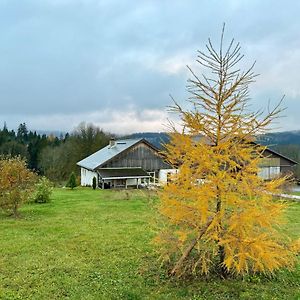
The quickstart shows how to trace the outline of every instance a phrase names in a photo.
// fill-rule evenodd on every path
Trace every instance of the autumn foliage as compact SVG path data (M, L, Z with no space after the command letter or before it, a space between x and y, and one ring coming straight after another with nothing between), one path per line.
M284 221L284 213L288 203L274 199L273 195L278 194L287 177L283 176L266 181L258 176L258 167L263 157L264 147L257 145L254 141L254 136L265 131L282 110L278 106L264 114L260 112L249 112L247 108L248 98L248 86L254 79L253 66L244 72L239 70L238 64L243 56L240 53L240 46L232 41L224 51L222 32L220 50L216 51L210 40L206 46L206 53L199 52L197 61L205 70L201 78L190 69L193 78L189 80L188 89L191 95L189 100L193 108L189 110L184 109L177 103L171 108L180 115L183 129L179 131L173 126L170 133L171 141L166 147L165 153L168 163L180 170L164 188L161 194L159 211L163 217L162 230L155 240L159 247L162 261L168 264L172 275L180 275L191 272L205 274L217 271L223 278L230 274L243 274L251 272L271 273L282 267L292 267L296 260L297 245L283 235L280 227Z
M0 161L0 209L15 217L17 217L19 213L18 212L19 207L24 203L28 201L34 188L34 183L36 179L36 175L28 169L25 161L19 157L15 157L13 158L10 157L6 158L1 158Z

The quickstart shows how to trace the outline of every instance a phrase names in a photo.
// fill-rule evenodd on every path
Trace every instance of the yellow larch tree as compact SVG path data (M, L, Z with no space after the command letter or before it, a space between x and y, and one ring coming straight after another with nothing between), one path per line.
M200 78L189 68L193 78L188 81L189 100L193 108L189 110L183 108L175 101L172 109L180 115L183 129L178 132L173 125L170 133L171 141L166 146L165 156L168 162L179 170L164 187L160 197L159 210L164 220L164 227L155 239L159 246L162 261L169 263L171 275L180 275L190 272L205 274L218 270L219 274L225 277L229 274L244 274L250 272L272 273L279 268L293 266L296 258L296 248L280 229L287 204L280 200L275 200L273 195L278 194L287 177L282 176L269 181L264 180L258 176L260 163L263 158L264 147L255 143L255 136L267 130L272 121L277 118L281 110L279 105L265 113L248 111L249 93L248 86L256 77L252 66L246 71L240 71L238 65L243 57L240 53L240 45L233 40L225 50L223 44L224 27L218 52L209 39L205 52L199 51L197 62L206 69Z

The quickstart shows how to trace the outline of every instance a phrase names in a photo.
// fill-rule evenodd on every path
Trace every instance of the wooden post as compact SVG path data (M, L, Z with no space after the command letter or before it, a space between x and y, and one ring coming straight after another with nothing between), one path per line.
M125 189L127 189L127 179L125 179Z

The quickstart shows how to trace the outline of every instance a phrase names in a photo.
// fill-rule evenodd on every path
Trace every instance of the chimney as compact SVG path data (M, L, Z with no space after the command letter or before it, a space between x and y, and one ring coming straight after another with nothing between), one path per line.
M111 138L109 142L109 148L113 148L115 146L116 142L114 138Z

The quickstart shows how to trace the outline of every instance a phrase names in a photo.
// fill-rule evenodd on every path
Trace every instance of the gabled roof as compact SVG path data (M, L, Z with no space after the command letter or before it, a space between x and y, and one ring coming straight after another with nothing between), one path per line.
M288 161L293 165L299 164L298 163L298 162L276 151L270 148L266 145L262 145L255 141L252 142L252 144L257 145L264 146L266 147L265 151L267 151L271 153L276 156L283 158ZM209 140L202 136L198 135L194 137L194 141L197 142L202 138L205 138L205 143L209 144L207 145L212 145L212 144Z
M150 144L143 139L142 138L138 139L131 139L117 140L115 141L115 145L111 147L110 145L107 146L94 153L82 160L78 162L77 163L78 166L91 170L93 170L102 165L113 158L129 148L142 141L147 142L145 143Z
M294 165L298 164L298 162L284 155L283 155L276 151L272 149L267 147L266 150L273 154L274 155L281 157L290 162L291 162L292 165Z

